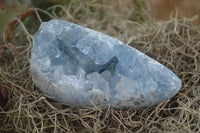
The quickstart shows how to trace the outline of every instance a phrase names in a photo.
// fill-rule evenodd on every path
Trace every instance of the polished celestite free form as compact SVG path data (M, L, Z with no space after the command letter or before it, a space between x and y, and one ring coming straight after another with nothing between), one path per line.
M33 45L31 56L31 68L32 78L36 86L45 93L53 97L57 101L71 103L72 105L89 106L108 104L116 108L144 107L159 103L172 97L178 92L181 87L181 81L173 72L158 62L139 51L116 39L104 34L76 24L60 20L50 20L52 21L42 23L38 31L34 36Z

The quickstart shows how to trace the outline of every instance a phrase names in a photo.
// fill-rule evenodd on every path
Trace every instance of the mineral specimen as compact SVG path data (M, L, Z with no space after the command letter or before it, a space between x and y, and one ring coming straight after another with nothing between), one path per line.
M42 23L39 30L34 36L33 45L31 56L31 68L32 78L36 86L45 93L53 97L57 102L65 102L80 106L109 105L115 108L119 108L144 107L159 103L170 98L176 94L181 87L181 80L171 71L153 59L122 42L109 36L93 30L68 22L60 20L50 20L52 21Z

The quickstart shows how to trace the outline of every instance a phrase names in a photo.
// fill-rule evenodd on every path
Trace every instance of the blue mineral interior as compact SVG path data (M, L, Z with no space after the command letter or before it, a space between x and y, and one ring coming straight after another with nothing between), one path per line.
M101 73L107 70L112 73L112 76L115 73L116 65L119 62L116 56L112 57L107 63L103 64L97 64L87 55L86 55L82 52L76 47L65 46L62 41L62 40L57 39L58 41L59 50L62 51L68 56L69 60L73 65L74 66L79 66L83 68L86 73L86 75L90 73L96 72Z

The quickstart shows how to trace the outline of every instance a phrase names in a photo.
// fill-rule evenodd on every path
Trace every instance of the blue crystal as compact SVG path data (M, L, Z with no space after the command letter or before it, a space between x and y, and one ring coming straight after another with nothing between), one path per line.
M158 62L137 50L120 41L102 33L66 21L58 20L50 20L52 21L42 23L39 30L34 36L33 45L31 56L31 68L32 78L36 86L45 93L53 97L56 101L63 102L67 102L73 105L88 106L108 104L116 108L125 108L150 106L154 104L157 104L174 96L178 92L181 87L181 81L173 72Z

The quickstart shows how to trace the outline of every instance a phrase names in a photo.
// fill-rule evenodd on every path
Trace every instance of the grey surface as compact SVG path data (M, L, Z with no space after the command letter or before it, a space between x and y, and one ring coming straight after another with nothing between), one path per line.
M109 104L116 108L144 107L159 103L172 97L178 92L181 87L181 81L173 72L148 56L122 42L102 33L65 21L57 20L50 20L52 21L42 23L38 31L34 37L31 58L31 68L32 78L36 86L40 88L45 93L53 97L56 101L63 102L67 102L73 105L86 106L91 106L105 104Z

